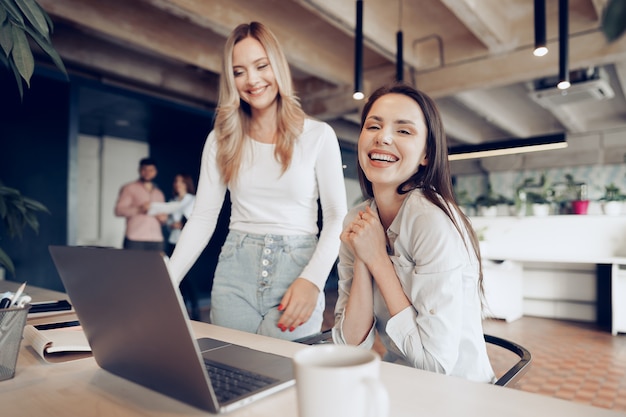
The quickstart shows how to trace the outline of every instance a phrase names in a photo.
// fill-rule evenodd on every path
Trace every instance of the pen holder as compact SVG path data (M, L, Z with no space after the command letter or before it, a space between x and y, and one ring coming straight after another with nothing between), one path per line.
M14 376L22 338L30 305L25 307L4 309L0 310L0 381L12 378Z

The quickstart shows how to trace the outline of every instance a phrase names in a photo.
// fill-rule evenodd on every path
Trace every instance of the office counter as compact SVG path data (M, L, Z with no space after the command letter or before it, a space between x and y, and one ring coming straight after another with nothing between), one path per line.
M0 415L20 417L27 416L39 417L76 416L86 417L187 416L205 416L210 414L132 383L100 369L92 357L54 364L44 362L34 350L23 340L14 378L0 382ZM621 413L503 387L471 382L453 377L448 377L393 364L382 363L381 378L389 392L392 417L439 416L490 417L515 416L624 417ZM245 333L200 322L192 322L196 337L211 337L291 357L297 350L307 347L296 343ZM228 416L297 417L296 391L294 386L288 389L228 414ZM43 290L41 301L64 294ZM61 321L69 319L66 315L61 318L54 316L47 321ZM0 283L0 290L12 284Z

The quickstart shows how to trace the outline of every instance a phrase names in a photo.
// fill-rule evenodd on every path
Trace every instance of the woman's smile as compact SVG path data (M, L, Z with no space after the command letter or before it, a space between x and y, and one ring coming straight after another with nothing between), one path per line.
M366 177L375 187L386 186L397 187L418 171L419 165L426 165L426 143L427 133L423 113L415 101L401 94L388 94L379 98L371 107L360 134L358 148L359 162Z

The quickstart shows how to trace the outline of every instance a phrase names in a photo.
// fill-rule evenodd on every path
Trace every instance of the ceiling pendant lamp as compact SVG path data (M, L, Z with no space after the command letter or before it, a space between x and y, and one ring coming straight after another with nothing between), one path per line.
M545 0L534 0L534 22L535 44L535 48L533 52L534 56L540 57L546 55L548 52L546 36L546 5Z
M559 0L559 79L557 86L559 89L564 90L569 88L571 84L570 83L568 59L568 46L569 40L568 17L568 0Z
M397 48L396 59L396 81L402 82L404 77L403 49L403 43L402 20L402 0L399 0L399 29L396 35L396 44Z
M522 139L518 138L473 145L460 145L449 148L449 161L472 159L525 153L559 149L567 147L567 139L564 133L550 135L531 137Z
M361 100L364 98L363 85L363 0L356 0L356 16L355 39L355 60L354 83L354 87L353 98L356 100Z

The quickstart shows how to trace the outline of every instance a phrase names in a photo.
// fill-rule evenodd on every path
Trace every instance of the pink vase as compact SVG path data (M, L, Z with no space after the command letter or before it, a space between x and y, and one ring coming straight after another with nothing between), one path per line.
M571 202L573 215L574 214L587 214L589 204L589 200L577 200Z

